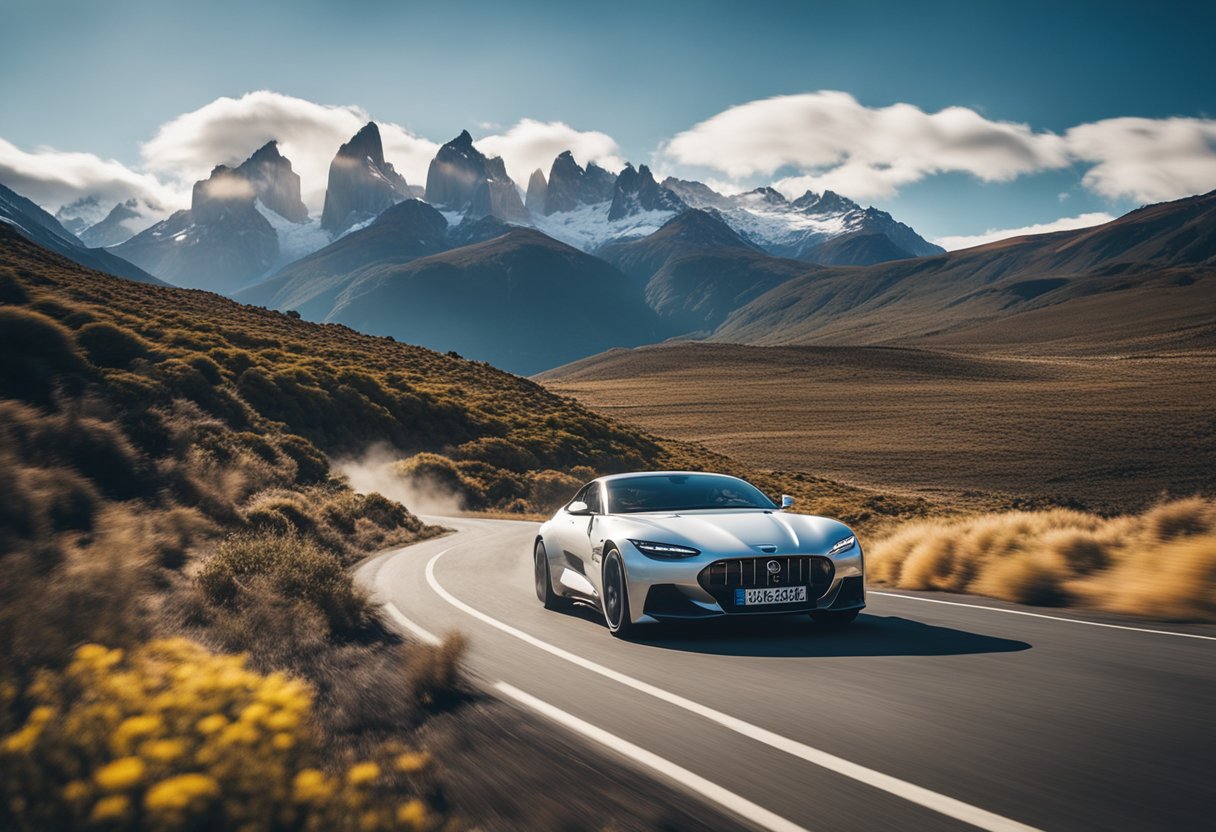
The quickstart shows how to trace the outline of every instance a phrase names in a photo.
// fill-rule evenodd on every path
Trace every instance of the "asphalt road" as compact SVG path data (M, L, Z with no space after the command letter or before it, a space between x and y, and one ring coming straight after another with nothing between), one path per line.
M430 517L457 533L381 555L358 572L402 627L424 639L459 629L470 638L469 667L491 692L553 720L554 731L571 731L611 753L767 830L853 830L900 829L1188 830L1216 828L1216 628L1182 628L1123 621L1130 629L1082 623L1111 620L960 596L870 593L866 612L848 630L824 631L800 615L663 627L635 643L614 640L592 609L546 612L533 595L531 553L536 523Z

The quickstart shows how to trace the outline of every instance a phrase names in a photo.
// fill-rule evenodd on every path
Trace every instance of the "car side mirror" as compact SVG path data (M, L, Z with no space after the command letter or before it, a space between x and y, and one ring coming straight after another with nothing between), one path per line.
M582 516L591 514L589 506L584 501L575 501L568 505L566 510L568 514Z
M786 510L792 508L795 503L795 499L791 495L783 494L781 498L781 510Z

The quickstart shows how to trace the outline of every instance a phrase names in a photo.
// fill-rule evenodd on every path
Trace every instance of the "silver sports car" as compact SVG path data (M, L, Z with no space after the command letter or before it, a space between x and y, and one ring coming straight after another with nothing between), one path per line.
M818 622L836 624L850 623L865 605L863 552L853 531L835 519L787 513L794 500L784 495L780 507L748 482L728 475L686 472L651 472L605 476L587 484L539 530L534 547L534 577L537 596L549 610L577 601L600 607L614 636L628 636L642 623L770 613L807 613Z

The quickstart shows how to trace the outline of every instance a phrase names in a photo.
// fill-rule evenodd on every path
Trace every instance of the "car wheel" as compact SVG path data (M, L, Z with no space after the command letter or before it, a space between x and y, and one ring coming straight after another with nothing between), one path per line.
M847 611L821 611L811 612L809 615L816 624L831 627L840 627L845 626L851 623L858 617L860 610L849 610Z
M631 619L623 561L618 551L610 548L604 555L603 590L602 602L604 615L609 629L612 635L619 638L629 638L636 628Z
M534 551L534 578L536 595L546 609L554 610L566 606L567 600L553 591L549 563L543 541L537 540Z

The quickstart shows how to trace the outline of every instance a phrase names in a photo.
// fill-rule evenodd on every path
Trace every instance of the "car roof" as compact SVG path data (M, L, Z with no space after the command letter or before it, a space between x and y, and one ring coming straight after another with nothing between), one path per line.
M732 475L715 472L705 471L684 471L675 470L671 471L646 471L628 472L609 475L598 478L599 482L608 482L620 479L629 478L644 477L702 475L718 476L741 480L741 478Z

